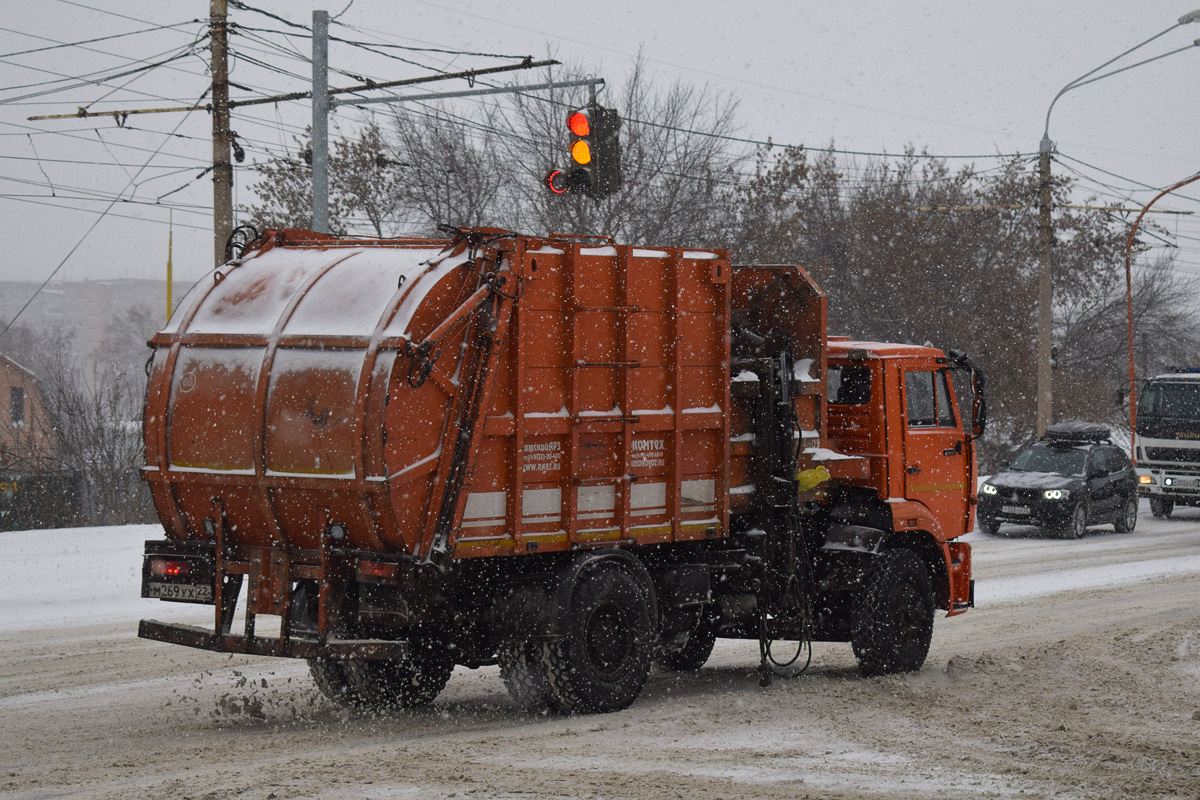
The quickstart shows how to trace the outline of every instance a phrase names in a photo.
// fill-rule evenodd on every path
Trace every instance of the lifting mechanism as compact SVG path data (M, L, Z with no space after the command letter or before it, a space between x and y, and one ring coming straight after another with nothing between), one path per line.
M754 478L757 492L754 528L746 533L758 551L752 555L758 565L757 598L761 684L769 686L773 667L791 667L806 648L811 659L812 618L810 562L796 476L802 439L792 398L794 359L787 334L775 328L763 336L740 325L734 325L732 372L749 371L757 377L758 397L752 399L756 454ZM799 641L796 655L788 662L776 662L771 652L772 641L783 638Z

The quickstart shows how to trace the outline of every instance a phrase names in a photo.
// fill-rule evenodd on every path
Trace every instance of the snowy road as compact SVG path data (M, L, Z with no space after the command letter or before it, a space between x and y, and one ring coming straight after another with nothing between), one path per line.
M958 618L938 620L929 661L919 674L865 680L858 677L847 645L817 645L813 667L802 677L758 688L755 643L723 642L699 674L654 673L642 697L626 712L592 717L533 717L511 705L494 668L458 671L431 710L377 716L340 710L316 695L303 663L217 655L138 640L134 634L139 617L206 619L205 610L137 599L141 540L158 536L154 527L0 534L0 556L9 574L0 591L0 798L370 798L491 797L504 798L911 797L1200 798L1200 510L1181 509L1171 521L1152 520L1144 503L1138 529L1124 536L1102 527L1080 542L1042 538L1030 530L1005 528L1006 536L971 535L979 607Z

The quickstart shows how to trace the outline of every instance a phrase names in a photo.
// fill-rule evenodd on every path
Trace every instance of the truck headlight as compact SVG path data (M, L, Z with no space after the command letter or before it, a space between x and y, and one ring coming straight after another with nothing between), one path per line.
M1060 489L1044 490L1043 495L1044 499L1051 500L1069 499L1070 495L1069 490Z
M982 493L988 495L993 495L997 494L997 488L993 485L987 483L983 483L981 487Z

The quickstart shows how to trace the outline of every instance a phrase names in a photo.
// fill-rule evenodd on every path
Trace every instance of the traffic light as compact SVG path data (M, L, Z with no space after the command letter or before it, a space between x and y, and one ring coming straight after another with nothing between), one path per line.
M571 164L567 171L553 170L544 178L547 188L558 194L583 192L594 198L606 197L619 189L621 184L620 167L621 156L619 134L621 119L617 111L592 104L573 111L566 117L570 138L569 152Z

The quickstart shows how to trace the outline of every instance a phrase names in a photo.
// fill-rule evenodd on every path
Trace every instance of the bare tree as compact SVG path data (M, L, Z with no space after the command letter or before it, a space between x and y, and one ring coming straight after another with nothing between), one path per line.
M354 137L334 140L330 161L329 223L331 231L340 235L357 234L395 237L411 224L411 203L405 188L409 183L399 170L400 166L384 139L383 132L377 125L367 124ZM294 139L296 151L254 166L259 178L254 188L259 201L242 209L258 229L295 227L309 229L312 225L312 186L311 143L309 139Z

